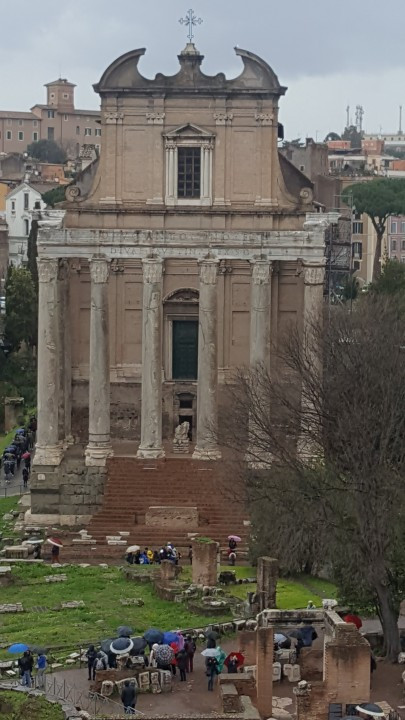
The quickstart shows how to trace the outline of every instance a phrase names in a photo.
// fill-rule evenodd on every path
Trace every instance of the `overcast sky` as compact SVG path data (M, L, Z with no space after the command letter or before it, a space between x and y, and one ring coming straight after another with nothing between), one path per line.
M186 31L178 22L191 5L204 22L195 30L197 47L205 56L203 70L209 74L223 71L231 78L239 73L242 65L232 49L235 45L259 54L272 66L282 84L288 86L287 95L282 99L280 116L288 138L311 136L321 141L330 129L341 133L346 121L346 106L350 105L354 120L356 104L364 105L364 127L368 132L397 131L399 124L399 105L403 103L405 120L405 55L404 50L405 0L222 0L150 0L0 0L0 110L26 110L37 102L45 102L44 83L55 80L60 74L76 84L76 106L91 109L98 108L98 98L92 87L107 66L118 56L134 48L147 47L147 53L141 60L139 68L144 75L151 77L157 72L172 74L178 69L177 53L186 45Z

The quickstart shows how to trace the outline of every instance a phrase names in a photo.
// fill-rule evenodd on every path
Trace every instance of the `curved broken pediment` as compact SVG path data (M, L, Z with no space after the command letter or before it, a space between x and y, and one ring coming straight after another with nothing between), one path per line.
M287 89L280 85L277 76L269 65L261 58L252 52L235 47L235 52L242 60L244 66L240 75L233 79L229 79L222 73L212 76L204 74L200 68L203 57L191 42L179 56L180 70L175 75L169 76L159 73L152 79L145 78L138 70L139 59L145 54L145 48L136 49L125 54L115 60L104 72L99 82L93 86L96 92L102 95L110 92L131 91L135 92L149 90L166 92L172 90L194 93L206 90L211 92L244 91L251 93L255 91L260 92L266 91L276 95L283 95Z

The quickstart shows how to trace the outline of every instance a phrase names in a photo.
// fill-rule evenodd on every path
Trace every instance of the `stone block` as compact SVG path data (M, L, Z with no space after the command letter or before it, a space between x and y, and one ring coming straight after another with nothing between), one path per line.
M280 681L281 681L281 663L277 662L274 662L273 665L273 682Z
M164 670L158 670L159 676L159 681L162 692L170 692L172 688L172 676L170 671Z
M140 692L148 692L150 687L150 677L149 672L143 672L138 675L138 680L139 688Z
M80 600L81 601L76 601L62 602L61 605L61 609L77 609L85 606L85 605L84 601Z
M145 526L173 529L182 528L198 528L199 520L199 516L197 507L154 506L150 506L145 515Z
M105 697L109 697L113 694L114 690L114 684L112 681L106 680L102 682L100 694Z
M219 548L218 542L208 541L192 540L192 547L193 558L192 569L192 580L193 584L203 586L215 586L217 582L217 576L218 570L217 559Z
M220 691L223 709L224 713L234 713L241 712L242 706L237 690L234 684L230 682L220 684Z

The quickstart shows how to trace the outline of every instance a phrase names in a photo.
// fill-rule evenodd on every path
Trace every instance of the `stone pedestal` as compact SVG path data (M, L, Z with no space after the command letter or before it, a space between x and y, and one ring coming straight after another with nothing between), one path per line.
M59 440L58 413L59 408L58 325L58 260L40 257L37 261L39 287L38 285L39 304L38 327L38 403L37 412L38 422L36 450L34 464L38 466L55 466L60 464L62 457L62 445Z
M141 440L137 455L141 458L159 458L164 457L162 438L162 281L163 261L159 259L147 259L143 261L143 305L142 328L142 380L141 403Z
M217 583L217 575L218 569L217 562L217 558L219 550L219 544L214 541L203 541L193 540L192 545L193 560L192 563L192 580L193 584L200 585L215 586Z
M160 565L160 584L165 587L170 587L175 580L181 569L177 566L170 560L163 560Z
M104 466L108 457L113 454L110 439L110 374L108 286L109 266L110 262L107 258L94 256L90 262L91 286L90 344L89 403L89 441L86 451L86 466Z
M274 639L273 627L266 628L260 627L257 631L256 662L256 675L257 707L262 718L269 718L272 716L273 682L272 683L273 673Z
M265 609L276 609L276 593L278 577L278 562L276 559L268 557L259 557L257 568L257 593L259 601L259 610L260 612Z
M218 412L217 403L218 374L217 361L217 276L218 260L203 260L200 265L199 329L198 348L198 378L197 401L197 439L193 457L202 460L215 460L222 457L217 445L217 416Z

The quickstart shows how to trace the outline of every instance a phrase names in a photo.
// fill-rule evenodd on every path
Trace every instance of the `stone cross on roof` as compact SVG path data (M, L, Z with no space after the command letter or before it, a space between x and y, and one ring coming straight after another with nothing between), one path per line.
M194 40L193 28L196 24L200 25L203 21L202 18L198 18L195 14L193 9L189 9L184 18L179 19L179 23L183 25L184 24L188 26L188 34L187 36L190 43Z

